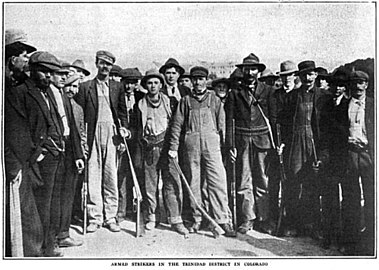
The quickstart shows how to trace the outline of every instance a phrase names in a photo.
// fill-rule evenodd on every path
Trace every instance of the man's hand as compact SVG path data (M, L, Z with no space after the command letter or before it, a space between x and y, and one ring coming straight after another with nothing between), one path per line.
M236 161L237 155L237 149L235 148L231 149L230 149L229 153L231 162L234 163Z
M283 152L285 145L283 142L281 145L276 148L277 152L277 153L279 156L283 154Z
M75 161L76 166L79 174L81 174L84 169L85 166L84 161L83 159L79 159Z
M124 127L120 127L119 131L121 136L122 137L126 139L130 139L131 138L131 134L130 130L129 130Z
M174 159L177 158L178 154L178 152L173 150L169 150L168 153L169 157Z
M121 154L125 152L126 151L126 147L124 143L122 143L118 145L117 149Z
M38 162L42 161L45 157L45 155L41 153L38 157L36 161Z
M313 162L312 164L312 168L313 170L316 174L319 173L320 169L322 165L322 163L319 159L319 161L316 162L318 163Z

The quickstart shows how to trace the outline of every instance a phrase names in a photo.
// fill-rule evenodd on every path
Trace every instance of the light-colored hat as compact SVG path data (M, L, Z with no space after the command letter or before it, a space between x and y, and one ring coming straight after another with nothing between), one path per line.
M42 51L38 51L34 53L33 53L30 58L29 61L29 65L31 66L36 65L40 65L45 67L53 71L57 71L61 69L61 64L57 58L53 55L47 52Z
M163 86L164 84L164 79L161 73L156 69L151 69L147 71L146 72L146 73L144 77L143 77L141 81L141 85L146 89L147 89L146 82L151 78L158 78L162 84Z
M96 53L96 58L100 59L113 65L114 64L116 60L115 56L111 53L107 51L101 50Z
M280 77L276 75L269 69L267 67L261 74L261 75L258 79L259 81L263 81L270 78L277 79Z
M83 72L85 76L89 76L90 75L90 71L87 70L85 66L84 61L80 59L78 59L74 61L71 65L71 67L73 67L77 69L79 69Z
M27 36L24 32L23 30L17 29L9 29L5 31L5 45L7 46L18 42L19 43L24 47L28 54L29 53L36 51L36 48L30 45L26 44L27 40Z
M280 70L278 74L281 75L286 75L290 74L295 73L298 71L295 63L289 60L285 61L280 64Z

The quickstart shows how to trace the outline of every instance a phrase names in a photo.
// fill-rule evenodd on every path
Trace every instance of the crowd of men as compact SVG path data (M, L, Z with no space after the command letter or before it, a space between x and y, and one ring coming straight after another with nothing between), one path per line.
M122 68L115 65L116 57L108 51L97 51L95 58L97 73L93 79L85 80L91 74L80 59L69 65L48 52L39 51L26 43L26 34L20 30L12 29L5 32L4 145L6 184L6 256L24 257L62 257L61 247L82 246L82 241L70 237L70 224L79 221L82 183L88 181L88 223L83 225L87 233L95 233L102 226L115 233L120 232L120 223L133 215L132 173L136 174L142 190L144 226L146 230L159 229L158 224L163 222L159 200L159 182L163 182L162 193L167 220L173 230L184 235L208 228L218 237L214 224L207 222L199 208L199 203L223 230L226 237L235 237L237 233L245 234L251 229L284 237L309 236L319 240L323 247L337 246L343 254L372 256L375 252L374 116L374 100L366 95L369 77L365 71L338 69L331 74L308 59L297 64L289 60L282 62L278 74L274 74L253 54L248 55L229 77L210 81L208 68L194 65L187 73L174 58L169 58L159 70L148 70L144 77L137 68ZM236 206L233 200L232 183L236 183ZM185 188L182 181L188 181L190 189ZM237 220L232 219L234 208Z

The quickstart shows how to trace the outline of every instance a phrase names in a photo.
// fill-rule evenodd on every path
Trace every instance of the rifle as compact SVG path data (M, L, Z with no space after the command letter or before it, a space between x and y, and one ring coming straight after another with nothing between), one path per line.
M279 159L280 175L280 195L281 193L280 199L280 203L278 221L277 223L275 235L279 235L279 232L281 224L284 214L285 207L284 200L284 187L285 183L287 180L285 172L284 164L283 159L283 155L282 153L278 154ZM277 131L277 135L278 147L280 147L282 143L281 140L281 135L280 124L276 124Z
M233 213L233 224L235 231L237 227L237 209L236 190L236 169L235 162L232 162L231 167L232 165L232 172L231 191L231 197ZM234 151L235 147L235 119L233 119L232 122L232 148Z
M143 222L141 213L141 209L142 195L138 181L134 168L131 157L130 153L125 137L122 137L125 145L127 156L128 159L131 172L133 181L133 211L136 212L136 237L142 236L145 232L144 231Z
M87 217L87 207L88 187L88 159L89 158L85 157L84 162L85 162L84 169L84 176L81 193L82 197L81 206L83 213L83 235L86 235ZM85 131L87 135L87 132L88 124L86 122L85 127Z
M214 229L213 232L216 239L219 235L221 235L225 233L225 232L220 226L220 225L215 222L209 215L201 206L196 200L196 199L185 177L176 160L177 159L173 159L174 166L181 177L184 184L187 189L190 196L190 198L196 206L196 207L209 222L210 222Z

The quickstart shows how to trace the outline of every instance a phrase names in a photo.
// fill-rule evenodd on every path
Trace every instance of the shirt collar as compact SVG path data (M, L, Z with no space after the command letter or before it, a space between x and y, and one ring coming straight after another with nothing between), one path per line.
M97 84L102 85L100 84L105 83L106 86L109 87L109 77L107 80L103 81L101 81L96 77Z

